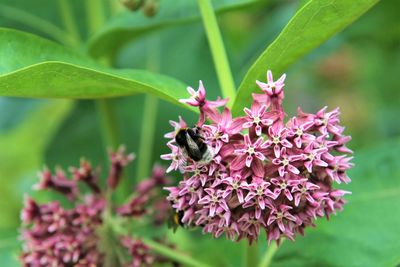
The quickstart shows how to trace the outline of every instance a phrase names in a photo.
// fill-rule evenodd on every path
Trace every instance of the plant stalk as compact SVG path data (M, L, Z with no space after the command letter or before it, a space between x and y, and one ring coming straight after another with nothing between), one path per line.
M203 23L205 28L213 59L222 93L224 98L229 98L233 100L236 94L234 81L225 49L222 37L212 5L211 0L198 0L198 4L200 11Z
M274 256L278 250L279 247L278 246L275 241L274 243L273 241L269 247L262 258L258 266L259 267L269 267L271 263ZM283 239L282 243L284 241Z
M196 260L191 257L181 253L173 249L158 243L150 239L147 239L143 238L140 240L154 251L164 256L177 262L182 264L183 266L198 267L212 267Z
M85 2L86 6L87 20L88 18L87 24L88 22L88 30L89 34L92 34L102 26L105 20L103 1L95 0L86 0Z
M250 245L246 243L246 259L245 259L247 267L253 267L257 266L258 260L258 248L257 244L254 244Z
M143 113L142 118L140 138L138 158L137 181L140 181L149 176L151 167L152 152L154 144L154 140L158 107L158 100L156 97L146 93L145 98ZM147 52L147 69L151 71L158 72L160 68L160 47L158 38L153 38L148 41Z
M152 152L154 144L154 139L156 124L158 105L158 100L156 97L146 94L145 98L141 130L140 136L140 140L138 158L138 165L136 180L140 181L144 179L150 175Z
M68 1L70 0L58 0L59 8L61 12L61 15L64 26L69 34L70 34L75 41L77 47L82 42L81 39L77 25L75 21L71 7Z
M95 101L96 106L99 117L103 137L105 145L113 150L117 149L119 143L118 138L118 134L116 122L116 116L114 110L112 106L111 100L107 99L100 99Z

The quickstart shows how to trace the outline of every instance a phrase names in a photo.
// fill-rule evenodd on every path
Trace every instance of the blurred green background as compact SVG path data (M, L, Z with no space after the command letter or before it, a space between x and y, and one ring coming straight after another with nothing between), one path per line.
M399 17L400 3L395 0L386 0L380 2L353 24L289 68L287 72L285 106L289 116L295 113L298 106L309 112L314 112L326 105L332 108L339 106L342 113L342 124L346 126L346 133L354 137L349 146L355 153L357 167L349 176L369 184L371 193L383 183L388 184L386 188L394 188L395 205L385 209L385 200L371 200L375 205L382 205L382 216L391 216L389 212L400 213L399 175L400 167L397 159L400 154L399 138L400 132L400 36ZM0 254L1 266L15 266L14 257L18 251L17 232L19 225L19 212L24 194L31 192L32 185L37 182L37 171L45 164L51 167L58 165L66 168L78 164L81 156L88 158L95 164L105 165L106 149L102 140L99 119L94 102L89 100L81 101L4 98L0 97ZM201 21L195 19L190 22L145 33L125 43L116 51L113 65L119 68L149 68L148 54L149 47L158 47L157 62L149 67L177 78L196 88L199 79L203 80L211 100L220 94L210 52ZM218 18L237 86L249 67L270 42L276 37L297 9L298 1L276 1L260 1L260 2L218 12ZM116 125L120 142L127 145L129 151L138 151L141 128L147 121L143 109L144 95L135 95L111 100L117 115ZM56 1L44 0L26 1L0 0L0 26L22 30L49 38L39 30L15 18L11 11L16 9L33 14L63 28ZM235 266L241 254L240 245L222 241L216 242L196 231L189 233L179 232L171 238L182 241L182 247L192 251L203 249L204 255L193 254L200 258L216 259L216 266ZM158 104L156 130L154 137L154 146L150 148L154 162L160 162L159 155L168 152L163 135L170 130L169 119L176 120L180 114L190 123L196 122L196 115L160 100ZM284 244L285 249L277 256L277 266L290 266L301 265L296 259L296 245ZM392 229L388 229L389 240L398 244L383 244L376 240L365 245L378 246L387 245L391 251L399 247L400 231L399 224L391 223ZM81 0L73 0L73 6L83 39L91 37L85 31L86 20ZM119 191L121 198L127 195L135 182L137 169L136 161L129 168L124 190ZM332 237L314 235L318 230L312 230L311 234L299 241L299 245L320 244ZM311 266L331 266L329 257L326 264L306 253ZM232 258L221 260L217 249L222 245L232 253ZM329 224L337 224L344 228L359 227L334 219ZM356 222L361 225L371 218L359 216ZM394 266L396 255L392 255L385 266ZM348 264L344 260L343 266L364 266L369 265ZM360 206L359 211L370 212L365 206ZM358 245L363 239L355 244L344 240L345 244ZM265 249L265 242L261 242L260 250ZM316 245L313 250L318 253L319 249ZM160 9L164 8L162 0Z

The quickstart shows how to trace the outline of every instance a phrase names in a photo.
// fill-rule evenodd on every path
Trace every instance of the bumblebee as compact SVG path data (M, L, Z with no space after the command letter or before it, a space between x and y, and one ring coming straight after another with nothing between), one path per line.
M175 141L179 147L183 150L185 154L195 162L204 163L208 163L213 159L214 155L212 151L204 141L204 138L200 134L200 127L195 127L193 128L180 128L175 136Z
M181 209L180 211L174 212L173 211L168 221L168 228L172 228L175 233L178 228L179 227L184 227L184 225L182 221L183 215L184 217L184 213Z

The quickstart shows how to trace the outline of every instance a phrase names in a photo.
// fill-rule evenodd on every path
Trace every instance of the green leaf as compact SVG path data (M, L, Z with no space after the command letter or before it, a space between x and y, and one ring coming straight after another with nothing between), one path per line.
M88 46L88 50L91 55L97 57L107 54L112 54L124 45L129 41L145 33L167 27L194 21L200 19L200 15L196 1L180 0L161 0L159 10L156 16L150 18L143 15L142 12L125 12L113 18L89 40ZM257 0L214 0L213 5L216 12L221 12L235 8L238 8L259 1Z
M54 43L30 34L8 29L0 29L0 57L3 61L0 65L0 95L7 96L53 98L69 98L78 99L101 98L130 95L138 93L151 93L163 99L179 105L178 99L187 97L184 84L177 80L166 76L141 70L118 70L104 67L89 58Z
M379 1L377 0L349 1L347 0L310 0L295 14L279 35L264 51L250 68L241 83L233 107L233 114L238 115L245 106L249 106L251 99L251 93L257 90L256 80L266 81L266 72L268 68L273 71L275 77L279 77L290 65L298 60L304 55L320 45L332 36L350 24L375 4Z
M361 152L356 154L355 160L356 166L350 173L352 180L350 184L342 186L344 189L352 191L352 195L347 197L348 201L343 211L332 217L330 221L320 220L315 229L307 229L305 237L298 238L295 242L285 242L274 258L272 266L276 267L291 266L364 266L398 266L400 262L400 233L399 229L400 221L400 166L398 162L398 151L400 151L400 141L396 140Z

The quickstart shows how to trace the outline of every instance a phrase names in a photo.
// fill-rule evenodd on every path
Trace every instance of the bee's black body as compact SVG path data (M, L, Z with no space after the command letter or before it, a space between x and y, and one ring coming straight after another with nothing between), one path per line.
M196 162L204 160L205 155L208 155L208 146L204 142L204 140L199 133L197 128L182 128L176 133L175 140L179 147L183 148L189 157Z

